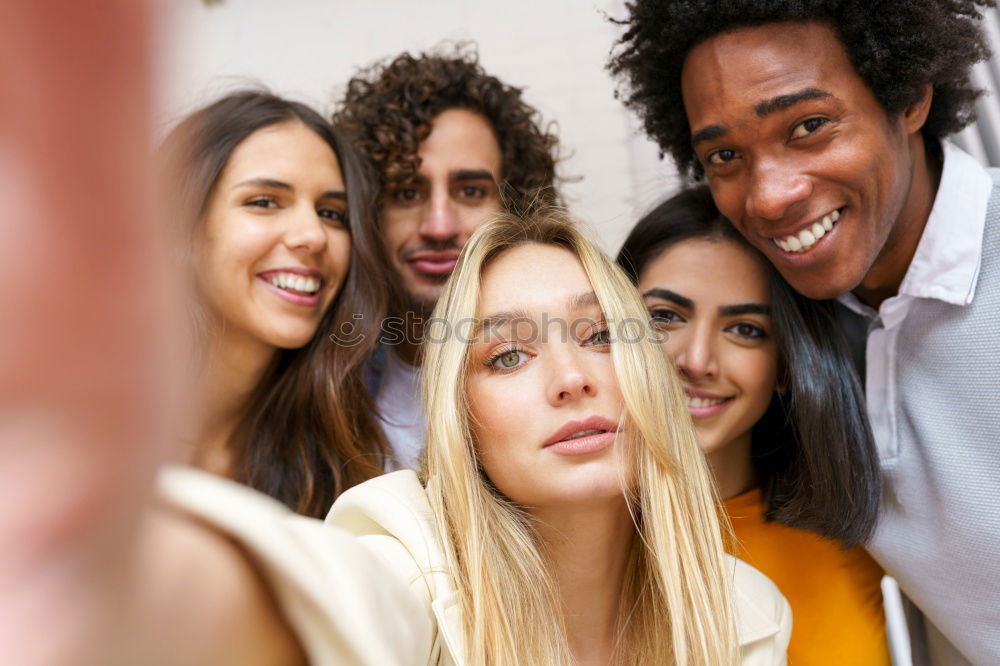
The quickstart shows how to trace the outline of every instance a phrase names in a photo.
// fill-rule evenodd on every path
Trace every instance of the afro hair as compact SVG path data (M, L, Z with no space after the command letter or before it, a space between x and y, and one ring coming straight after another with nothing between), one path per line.
M974 102L981 93L970 80L972 66L991 54L979 26L983 8L996 6L994 0L634 0L628 4L629 16L620 22L626 30L614 49L607 68L621 81L617 95L640 116L647 134L659 144L662 153L670 152L681 172L698 179L703 174L693 151L681 90L681 75L686 56L694 46L714 35L735 29L775 22L812 20L826 23L834 29L855 68L889 115L900 113L919 99L921 85L933 85L933 102L922 132L939 139L959 130L974 120Z

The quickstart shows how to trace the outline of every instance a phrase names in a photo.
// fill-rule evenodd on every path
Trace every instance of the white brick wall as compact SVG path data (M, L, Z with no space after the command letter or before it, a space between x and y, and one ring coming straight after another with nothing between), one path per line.
M208 7L198 0L163 2L157 48L159 62L156 89L159 124L164 128L190 110L243 83L260 81L279 93L311 103L325 113L356 68L405 50L423 51L444 40L475 40L485 69L511 84L525 88L527 101L541 110L546 120L555 120L566 156L559 173L578 178L562 188L573 214L591 226L606 251L615 252L639 214L677 187L672 166L659 162L654 146L636 133L635 122L613 95L614 84L603 68L618 29L604 18L606 14L622 16L621 0L507 0L503 3L450 0L229 0Z

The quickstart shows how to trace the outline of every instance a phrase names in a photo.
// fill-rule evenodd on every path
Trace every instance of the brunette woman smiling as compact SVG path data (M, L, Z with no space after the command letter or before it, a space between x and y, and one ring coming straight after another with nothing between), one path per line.
M619 261L639 287L654 323L665 333L664 351L673 359L685 392L689 411L737 537L734 553L772 578L790 602L795 620L788 653L791 664L889 664L880 582L884 572L861 547L875 530L879 506L879 474L873 439L865 417L864 398L844 342L840 339L831 303L801 298L717 211L706 186L685 191L664 202L639 221L624 244Z
M321 517L341 490L382 472L384 447L381 432L371 418L372 406L364 388L361 363L377 336L364 328L379 320L384 297L368 277L378 271L372 224L368 222L370 190L360 157L313 109L264 92L244 91L227 96L183 119L164 144L169 186L180 208L183 249L196 293L201 359L198 417L188 440L194 465L252 486L301 513ZM347 344L335 344L330 335L348 333Z

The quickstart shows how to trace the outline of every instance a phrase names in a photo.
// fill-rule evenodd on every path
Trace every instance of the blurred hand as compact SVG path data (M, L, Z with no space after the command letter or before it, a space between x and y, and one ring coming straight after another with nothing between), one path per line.
M4 662L18 665L109 663L109 649L120 641L119 613L130 588L135 524L148 494L155 463L164 450L172 393L175 343L171 327L165 227L149 188L149 3L108 0L13 0L0 3L0 199L6 206L0 218L0 628L0 650Z

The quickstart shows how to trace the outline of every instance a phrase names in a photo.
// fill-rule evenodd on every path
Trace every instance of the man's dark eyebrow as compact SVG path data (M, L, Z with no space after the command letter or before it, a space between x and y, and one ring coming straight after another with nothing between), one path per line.
M495 181L494 175L489 170L483 169L462 169L451 173L449 177L450 182L473 180L484 180Z
M797 92L785 95L780 95L761 102L754 106L755 111L759 117L764 117L775 112L787 109L800 102L831 97L831 94L821 89L810 87Z
M721 315L726 317L743 315L748 314L755 314L767 316L771 316L771 308L767 305L755 303L747 303L719 307L719 311Z
M384 190L388 191L400 189L410 186L417 185L424 185L428 183L428 178L420 173L416 173L405 180L400 182L390 182L385 185Z
M244 187L265 187L292 191L294 189L290 184L270 178L253 178L241 182L233 186L233 189Z
M696 145L699 143L712 140L718 138L727 134L728 130L721 125L709 125L692 134L692 145Z
M695 310L695 303L690 299L670 290L659 288L654 288L647 291L642 294L643 298L650 297L654 297L673 302L680 306L689 310Z

